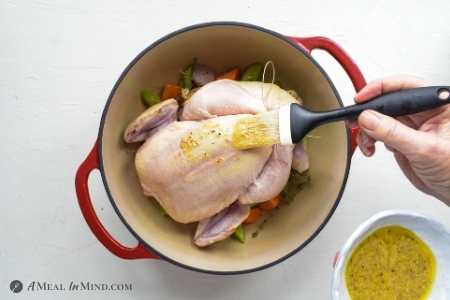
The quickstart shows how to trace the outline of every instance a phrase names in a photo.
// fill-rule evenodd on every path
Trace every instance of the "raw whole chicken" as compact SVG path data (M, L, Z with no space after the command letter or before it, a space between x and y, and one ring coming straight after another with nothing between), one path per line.
M144 194L155 198L171 218L180 223L199 222L194 237L194 243L198 246L202 247L227 238L248 216L251 205L271 199L280 193L288 181L291 167L302 173L308 168L308 158L301 144L295 145L281 145L245 150L237 150L231 146L231 133L235 122L248 115L276 109L283 105L294 102L300 102L293 95L273 84L258 82L242 82L224 79L210 82L195 92L185 104L181 114L176 99L166 100L149 108L130 124L123 137L127 143L145 141L136 153L135 166Z

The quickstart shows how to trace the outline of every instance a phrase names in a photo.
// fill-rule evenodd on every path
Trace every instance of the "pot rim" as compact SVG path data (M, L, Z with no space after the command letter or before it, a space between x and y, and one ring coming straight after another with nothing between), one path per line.
M154 253L162 259L182 268L203 273L218 275L231 275L244 274L259 271L270 267L282 262L297 253L309 244L322 230L328 222L335 211L342 197L347 182L351 161L352 152L351 143L351 135L347 124L345 127L347 135L347 161L343 181L337 197L330 211L317 229L313 232L311 236L296 248L289 253L283 256L278 259L258 267L235 271L220 271L200 268L184 264L168 257L155 249L139 236L124 218L116 204L110 190L105 174L102 151L103 131L107 113L113 97L118 87L131 68L146 54L155 47L161 43L177 35L193 30L206 27L221 26L238 26L258 30L262 32L270 34L293 47L303 54L314 64L329 83L340 107L343 107L343 103L338 92L330 78L325 71L311 55L311 54L299 45L280 33L252 24L242 22L230 21L216 21L212 22L207 22L191 25L172 32L160 38L148 46L137 55L127 66L122 72L113 87L109 95L102 113L98 134L98 146L99 167L101 176L109 201L122 222L131 234L149 251Z

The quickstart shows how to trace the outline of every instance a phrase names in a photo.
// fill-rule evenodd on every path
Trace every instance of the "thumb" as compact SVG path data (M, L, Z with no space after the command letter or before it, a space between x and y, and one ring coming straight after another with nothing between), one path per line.
M429 140L426 133L418 131L406 126L397 120L388 116L379 113L371 110L364 111L359 117L358 122L360 127L365 133L374 139L382 142L387 146L392 148L402 153L406 156L417 156L414 154L423 154L428 147Z

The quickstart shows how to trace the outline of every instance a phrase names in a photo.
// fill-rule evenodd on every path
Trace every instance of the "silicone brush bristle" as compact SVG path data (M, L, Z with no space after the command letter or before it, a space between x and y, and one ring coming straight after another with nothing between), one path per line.
M238 149L247 149L268 146L280 143L279 128L279 118L278 109L273 111L264 113L244 118L237 121L233 128L232 137L232 146Z

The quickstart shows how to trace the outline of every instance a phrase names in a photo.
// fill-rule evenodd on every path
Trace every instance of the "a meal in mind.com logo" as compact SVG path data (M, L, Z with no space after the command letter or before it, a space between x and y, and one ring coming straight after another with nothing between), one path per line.
M14 293L18 293L22 291L23 287L23 285L21 281L17 280L13 280L12 282L11 280L10 286L10 290Z
M10 290L14 293L18 293L23 290L27 292L59 291L110 291L125 292L132 291L132 283L104 283L85 281L78 281L80 282L71 281L68 283L59 283L43 281L31 281L24 286L22 282L18 280L13 280L10 284Z

